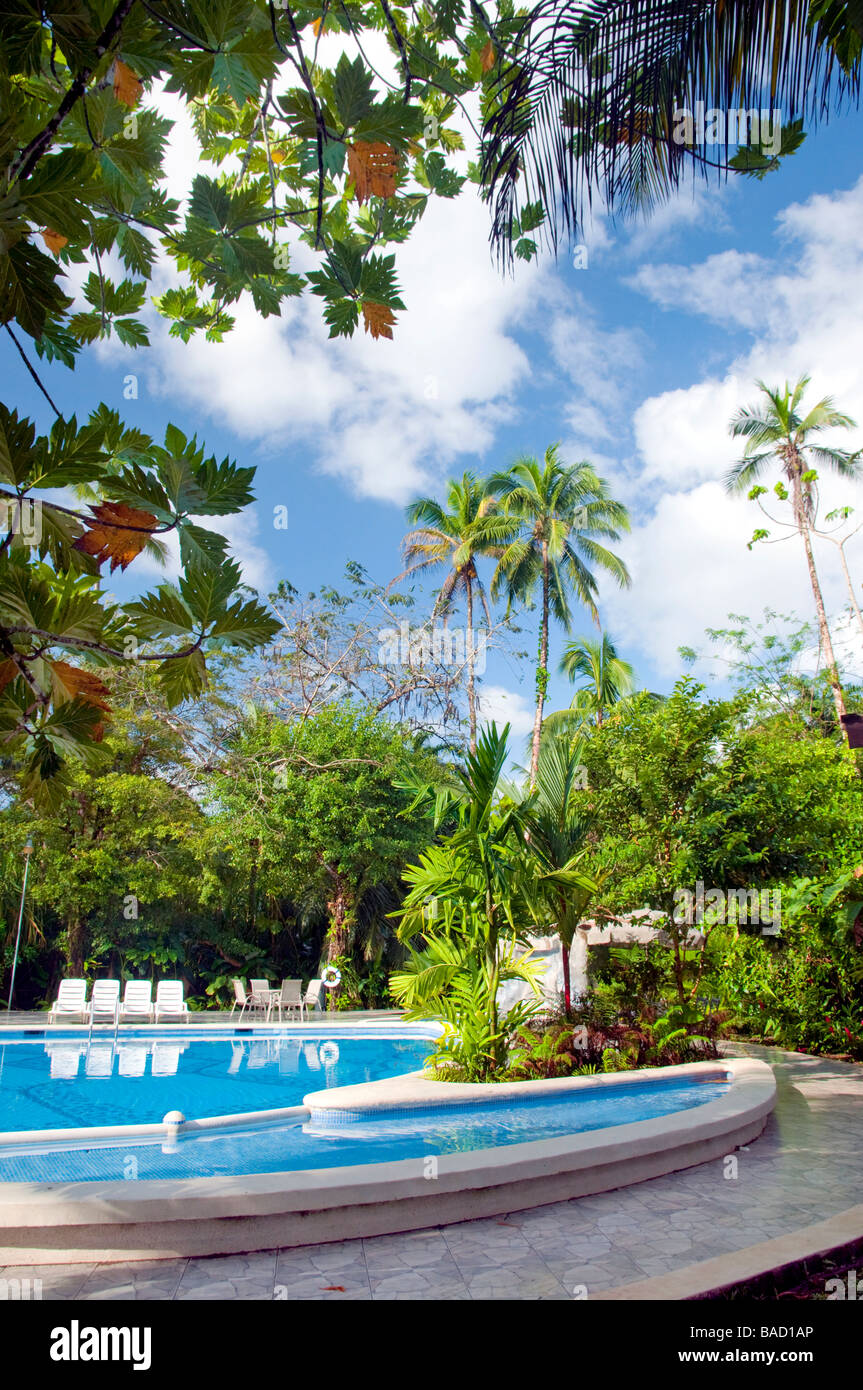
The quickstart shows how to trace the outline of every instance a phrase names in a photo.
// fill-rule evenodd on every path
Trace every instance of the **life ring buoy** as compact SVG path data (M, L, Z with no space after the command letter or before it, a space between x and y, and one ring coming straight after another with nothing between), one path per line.
M328 966L322 971L321 978L322 983L326 989L334 989L341 983L341 972L336 966Z
M319 1046L319 1053L320 1061L326 1066L334 1065L338 1063L340 1054L338 1045L333 1041L328 1041Z

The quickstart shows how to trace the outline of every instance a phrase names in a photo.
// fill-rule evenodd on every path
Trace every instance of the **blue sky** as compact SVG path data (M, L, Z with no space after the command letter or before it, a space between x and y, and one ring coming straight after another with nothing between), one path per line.
M812 603L797 541L749 552L745 545L758 519L753 504L724 496L720 478L736 454L726 430L731 413L754 398L758 375L773 382L809 371L817 394L830 392L850 415L863 422L863 190L860 116L849 116L809 136L802 149L762 183L737 177L720 187L688 189L644 225L613 225L599 215L588 237L588 267L577 271L565 256L502 277L489 259L486 214L469 187L456 202L437 201L398 258L405 303L393 342L327 340L316 299L290 302L282 320L258 321L249 306L240 306L236 328L223 345L181 345L153 314L150 348L132 352L110 342L84 351L74 373L43 365L43 376L62 411L85 416L101 399L156 436L170 419L213 451L257 466L257 503L228 529L248 581L265 591L283 577L302 590L340 581L346 559L358 560L381 582L399 572L404 503L419 491L441 494L445 478L469 468L482 474L559 441L566 459L591 458L632 512L633 532L619 548L633 571L633 589L626 595L601 582L601 617L646 687L666 691L682 668L676 647L701 644L705 626L722 624L729 610L758 616L765 605L810 617ZM510 717L518 734L529 724L533 671L492 654L486 677L486 715ZM5 339L0 348L5 400L49 426L50 413ZM187 186L197 166L193 139L181 122L168 159L172 192ZM837 614L847 600L832 547L819 550L829 607ZM861 504L854 488L826 486L828 502ZM290 512L287 532L273 528L273 508L283 504ZM571 692L555 675L551 703L565 704ZM123 399L127 374L137 376L138 400ZM848 547L853 572L860 573L860 538ZM142 588L158 580L155 571L137 570ZM575 616L574 633L591 630L585 614ZM557 633L551 653L555 666L564 638ZM863 428L841 442L863 443Z

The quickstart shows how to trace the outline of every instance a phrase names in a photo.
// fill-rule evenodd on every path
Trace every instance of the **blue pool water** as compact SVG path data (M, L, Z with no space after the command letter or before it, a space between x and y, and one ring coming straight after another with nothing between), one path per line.
M683 1080L615 1085L554 1098L525 1097L514 1103L492 1103L412 1112L350 1123L276 1122L181 1137L176 1143L148 1142L90 1144L50 1149L42 1147L0 1149L0 1181L77 1181L183 1178L336 1168L395 1160L416 1160L419 1172L427 1175L429 1157L566 1135L646 1119L699 1106L728 1092L725 1081L696 1082Z
M428 1037L357 1036L323 1029L305 1030L302 1037L223 1034L209 1038L172 1033L161 1036L123 1034L119 1040L57 1035L27 1041L23 1035L5 1035L0 1042L0 1132L159 1123L168 1111L178 1110L191 1119L298 1106L310 1091L381 1079L419 1069L433 1047Z

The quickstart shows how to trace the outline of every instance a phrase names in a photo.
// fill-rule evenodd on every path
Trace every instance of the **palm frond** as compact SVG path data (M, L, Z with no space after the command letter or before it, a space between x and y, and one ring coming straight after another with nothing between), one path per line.
M729 165L729 143L707 147L679 141L678 111L694 111L696 102L721 110L780 109L785 126L798 119L822 119L859 98L859 47L848 53L822 23L811 23L808 0L775 0L769 4L753 4L751 0L588 0L576 8L570 0L540 0L525 20L514 49L486 102L480 170L484 193L492 208L491 244L501 261L511 265L518 221L526 205L539 202L545 214L541 233L555 254L562 240L580 240L594 202L626 217L666 200L686 177L723 177Z

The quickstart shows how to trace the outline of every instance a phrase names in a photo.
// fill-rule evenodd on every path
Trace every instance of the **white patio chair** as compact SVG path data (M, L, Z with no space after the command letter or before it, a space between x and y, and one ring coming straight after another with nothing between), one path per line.
M304 1044L303 1049L307 1068L311 1071L316 1071L321 1069L321 1064L316 1043L308 1041Z
M269 1016L273 996L275 992L269 980L260 978L250 980L251 1001L253 1001L253 1007L262 1010Z
M49 1013L49 1022L54 1022L57 1017L67 1017L71 1015L79 1015L82 1021L86 1020L88 1012L86 997L87 986L85 980L76 978L71 978L60 981L57 998Z
M233 981L235 999L231 1012L232 1016L238 1003L240 1007L240 1021L247 1010L252 1013L257 1012L267 1012L269 1008L269 987L268 982L252 981L253 985L262 983L266 986L267 994L251 990L247 992L243 981L236 977Z
M156 1023L163 1016L187 1017L188 1013L188 1006L183 996L183 981L171 980L163 980L158 983L157 988L154 1014Z
M278 1070L281 1075L297 1074L299 1070L299 1058L302 1045L298 1039L278 1040Z
M238 977L234 977L232 981L234 995L234 999L230 1013L232 1017L239 1004L241 1012L240 1017L244 1013L249 1001L245 986L245 982Z
M322 999L324 986L321 979L313 979L310 982L305 994L304 1005L306 1013L323 1011Z
M267 1066L270 1060L269 1039L260 1039L250 1043L247 1070L259 1069Z
M121 1021L131 1016L136 1017L143 1017L150 1021L153 1015L152 994L152 982L146 981L126 981L123 1000L120 1009L120 1017Z
M85 1073L88 1078L95 1079L106 1079L112 1077L115 1051L113 1043L92 1043L87 1049L85 1063Z
M271 1000L271 1008L275 1007L278 1011L280 1022L282 1019L283 1011L298 1012L302 1021L304 1010L302 981L298 979L282 980L280 993L274 995Z
M112 979L96 980L93 985L89 1010L89 1017L92 1025L100 1019L113 1023L117 1022L119 1011L120 984L118 980Z
M77 1042L53 1042L48 1045L50 1064L50 1079L71 1079L77 1077L83 1050L81 1043Z

